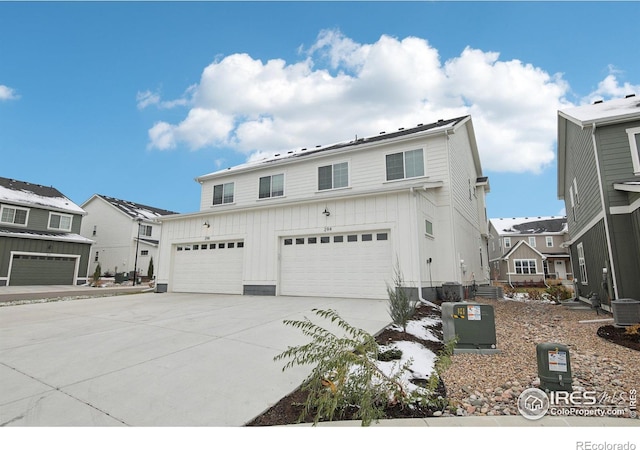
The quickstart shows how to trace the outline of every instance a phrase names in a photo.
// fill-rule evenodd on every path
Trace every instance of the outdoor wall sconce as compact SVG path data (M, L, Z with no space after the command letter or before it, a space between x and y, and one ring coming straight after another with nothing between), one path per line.
M210 225L208 221L205 221L202 226L205 228L210 228Z
M326 207L325 209L322 214L323 214L328 217L329 215L330 217L330 213Z

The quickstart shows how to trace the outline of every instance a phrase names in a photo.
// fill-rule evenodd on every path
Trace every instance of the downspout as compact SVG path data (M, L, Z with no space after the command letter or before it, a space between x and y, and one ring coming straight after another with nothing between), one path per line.
M612 249L609 225L608 214L606 208L603 185L603 181L598 156L595 132L596 134L596 124L593 122L592 129L592 141L598 178L598 182L601 198L602 207L604 218L605 232L608 254L608 258L611 269L611 276L614 292L614 296L616 299L619 297L616 273ZM608 299L611 301L615 299Z
M418 194L414 187L410 187L410 192L413 197L414 203L413 208L413 216L412 220L415 228L415 244L417 259L417 263L416 270L417 268L418 290L418 298L420 302L428 305L438 310L441 308L439 306L423 298L422 291L421 264L422 260L420 254L420 229L418 225Z

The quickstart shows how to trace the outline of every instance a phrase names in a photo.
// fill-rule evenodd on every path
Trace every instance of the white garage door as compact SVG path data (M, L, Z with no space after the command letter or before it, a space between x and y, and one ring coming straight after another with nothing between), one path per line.
M392 259L389 231L380 231L348 234L283 238L281 242L281 267L280 278L282 295L363 298L386 298L386 283L392 281Z
M237 241L225 241L225 242L182 244L174 247L173 273L171 288L174 292L212 293L242 294L242 278L244 243Z

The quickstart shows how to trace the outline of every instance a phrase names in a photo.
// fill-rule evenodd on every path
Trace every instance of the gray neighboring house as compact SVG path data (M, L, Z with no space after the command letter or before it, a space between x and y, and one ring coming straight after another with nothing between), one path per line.
M85 211L55 188L7 178L0 177L0 286L29 285L72 285L87 283L89 255L93 241L79 235L81 224Z
M564 216L558 217L548 216L546 217L499 218L489 219L489 258L492 276L492 280L507 283L514 287L521 286L546 286L550 280L564 284L569 284L572 277L569 252L564 242L568 240L567 220Z
M640 98L634 96L558 111L558 197L565 201L570 239L570 248L578 295L585 300L593 293L598 294L604 308L610 310L612 300L624 298L640 299Z

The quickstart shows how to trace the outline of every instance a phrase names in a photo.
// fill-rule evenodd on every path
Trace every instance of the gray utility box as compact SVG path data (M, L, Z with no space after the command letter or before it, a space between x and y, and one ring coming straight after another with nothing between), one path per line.
M640 323L640 301L629 298L623 298L611 302L615 327L624 327Z
M489 305L469 302L448 302L441 305L443 325L443 331L445 343L457 337L457 342L453 353L469 353L490 354L499 353L496 347L496 341L495 318L493 306Z
M546 392L553 391L561 391L572 392L572 377L569 351L568 347L562 344L554 343L541 343L536 346L538 372L540 380L540 388Z

